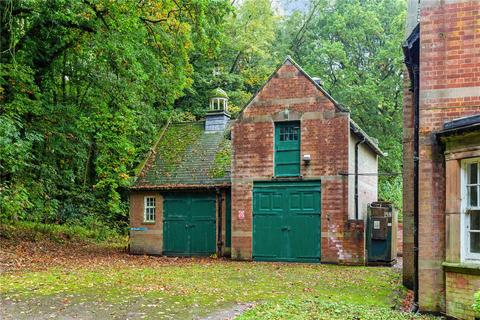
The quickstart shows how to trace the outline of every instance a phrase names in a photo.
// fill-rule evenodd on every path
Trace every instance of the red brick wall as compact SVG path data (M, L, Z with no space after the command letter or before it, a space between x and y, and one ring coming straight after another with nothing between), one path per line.
M163 250L163 198L158 192L144 191L138 191L130 193L130 227L139 228L146 228L146 231L130 231L129 247L131 253L138 254L162 254ZM155 223L147 223L143 222L144 216L144 196L156 196L156 216Z
M458 273L446 272L446 311L447 315L460 319L464 319L473 320L480 316L480 314L475 313L472 306L474 302L474 293L480 290L480 275L474 275L464 274Z
M436 1L421 2L420 21L420 137L419 192L419 259L420 309L426 311L445 311L445 280L441 264L445 257L445 169L441 149L436 141L434 133L442 128L444 122L461 117L480 113L480 35L478 34L480 18L480 1L468 1L446 2ZM406 94L404 109L404 228L405 232L404 247L404 264L409 277L410 240L412 233L410 222L412 195L413 161L411 139L412 118L411 97Z
M348 171L349 114L338 111L332 102L328 99L294 66L286 62L270 80L247 107L232 129L232 139L234 148L232 170L232 257L238 259L252 259L252 190L254 181L271 179L274 174L274 117L288 108L291 114L301 119L301 154L311 154L311 162L307 167L302 163L301 173L304 178L316 178L322 180L322 214L321 218L322 230L322 261L340 263L363 263L364 255L363 240L363 221L359 227L356 223L348 223L348 180L337 173ZM242 209L245 213L245 220L238 220L238 211Z
M397 255L398 257L402 257L403 253L403 223L401 222L398 223L397 232Z

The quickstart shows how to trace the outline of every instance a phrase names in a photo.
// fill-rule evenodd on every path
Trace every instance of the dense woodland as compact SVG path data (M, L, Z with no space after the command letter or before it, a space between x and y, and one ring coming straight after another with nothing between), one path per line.
M351 110L352 118L371 135L379 139L379 145L389 155L380 161L380 171L384 173L401 173L402 97L403 86L401 44L404 31L405 0L312 0L307 9L300 12L283 13L276 9L269 0L11 0L1 0L0 9L0 221L29 220L42 222L80 224L90 227L109 225L121 229L126 225L128 214L127 192L136 171L165 122L199 119L207 109L209 92L220 85L230 96L231 111L236 114L287 55L291 55L310 75L320 77L326 90L338 101ZM398 208L401 204L401 175L381 175L380 180L380 198L393 201Z

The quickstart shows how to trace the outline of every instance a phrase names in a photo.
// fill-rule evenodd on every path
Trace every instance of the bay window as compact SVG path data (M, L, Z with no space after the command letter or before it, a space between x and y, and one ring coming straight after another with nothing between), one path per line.
M463 172L464 170L462 185L462 208L462 231L463 235L462 240L462 246L465 260L477 260L480 262L480 194L480 158L476 158L472 159L463 160Z

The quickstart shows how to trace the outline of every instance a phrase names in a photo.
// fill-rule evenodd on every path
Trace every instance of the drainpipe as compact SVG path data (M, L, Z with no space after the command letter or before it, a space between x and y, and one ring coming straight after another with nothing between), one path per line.
M354 193L355 213L355 220L359 220L359 203L358 182L358 160L359 149L359 145L365 142L365 137L363 137L363 139L356 142L355 147L355 183L354 181L355 189Z
M222 236L222 224L223 222L222 217L223 199L221 191L218 187L214 189L216 190L217 205L218 211L217 238L217 255L220 256L222 255L222 243L223 245Z
M417 312L419 305L419 265L419 237L418 233L419 227L419 65L413 65L413 75L414 87L413 89L414 101L414 170L413 185L414 183L414 206L413 210L414 220L413 236L414 236L414 286L414 311Z
M403 48L405 59L405 64L408 70L411 83L411 88L410 90L413 94L413 180L413 253L413 281L414 301L412 311L415 312L419 310L419 116L420 118L419 108L420 62L419 52L420 34L420 25L417 25L404 44Z

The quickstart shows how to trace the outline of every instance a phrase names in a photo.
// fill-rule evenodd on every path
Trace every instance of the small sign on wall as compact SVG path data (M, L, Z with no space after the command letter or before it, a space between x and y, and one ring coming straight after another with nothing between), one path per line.
M239 210L238 213L238 219L240 220L244 220L245 218L245 211L243 210Z
M147 228L145 227L131 227L130 230L133 231L147 231Z

